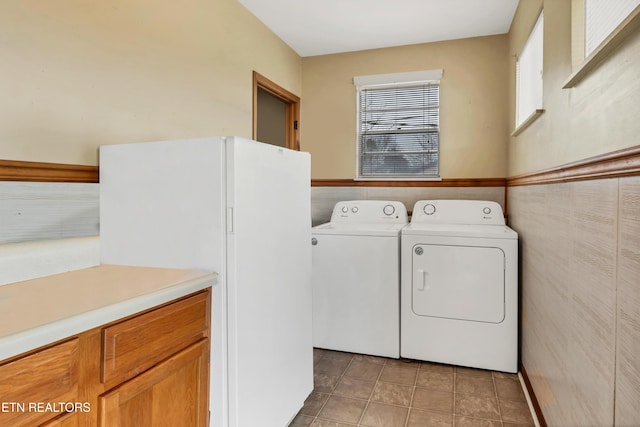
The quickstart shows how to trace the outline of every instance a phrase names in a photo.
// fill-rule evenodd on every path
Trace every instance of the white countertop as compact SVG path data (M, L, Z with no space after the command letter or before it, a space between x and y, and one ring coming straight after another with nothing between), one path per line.
M15 283L0 287L0 361L5 359L142 311L214 285L217 280L217 274L209 271L107 265L92 267Z

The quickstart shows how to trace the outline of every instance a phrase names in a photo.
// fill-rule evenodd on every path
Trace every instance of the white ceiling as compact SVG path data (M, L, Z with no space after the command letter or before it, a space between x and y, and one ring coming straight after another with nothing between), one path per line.
M301 56L310 56L463 38L508 33L517 5L519 0L238 0L243 5Z

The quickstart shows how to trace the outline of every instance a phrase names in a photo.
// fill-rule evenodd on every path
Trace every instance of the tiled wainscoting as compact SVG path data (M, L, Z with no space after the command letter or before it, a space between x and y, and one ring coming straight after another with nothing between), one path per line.
M21 182L0 182L0 244L5 243L84 236L93 236L99 234L99 185L95 183Z
M424 362L392 359L318 349L314 349L314 391L289 427L437 427L515 427L533 426L534 422L520 382L517 375Z
M628 177L539 185L509 187L508 195L509 215L512 227L518 232L521 248L522 338L522 361L547 423L553 426L638 426L640 420L640 177Z
M388 187L346 186L342 187L334 186L313 186L311 190L311 205L312 221L314 225L320 224L329 221L334 206L338 201L355 200L387 200L404 202L407 210L411 211L416 201L427 199L462 199L495 201L504 207L505 197L505 188L501 186L489 187Z
M99 186L95 183L12 182L0 182L0 285L86 267L97 265L99 261Z

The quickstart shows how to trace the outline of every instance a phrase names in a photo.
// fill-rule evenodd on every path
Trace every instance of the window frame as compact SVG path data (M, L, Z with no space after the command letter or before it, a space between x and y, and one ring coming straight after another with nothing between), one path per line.
M440 99L441 81L443 74L443 69L434 69L412 72L359 76L353 77L353 82L355 87L356 111L356 165L355 181L441 181L440 172ZM438 124L437 173L433 175L414 175L406 174L390 176L388 175L362 175L361 170L362 158L363 154L361 148L361 95L363 90L372 89L411 88L429 84L438 84Z

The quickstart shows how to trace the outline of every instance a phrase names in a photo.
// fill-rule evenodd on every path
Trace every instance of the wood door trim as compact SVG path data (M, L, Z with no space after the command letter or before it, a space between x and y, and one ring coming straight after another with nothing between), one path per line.
M299 151L300 147L299 136L300 110L300 98L296 95L287 90L255 71L253 71L253 94L252 115L253 119L252 130L252 137L255 141L257 137L257 109L258 89L262 90L277 98L287 104L286 111L286 148L294 149Z
M501 187L506 186L506 179L502 178L462 178L460 179L444 179L440 181L358 181L351 179L311 179L311 186L319 187L323 186L332 187L348 187L352 186L359 187Z
M99 182L99 175L98 166L37 162L10 160L0 160L0 181L19 181L42 182L78 182L95 183Z
M516 186L559 183L565 182L591 180L595 179L614 178L640 175L640 145L628 148L619 150L578 161L569 163L556 167L536 172L511 177L506 180L508 186Z

